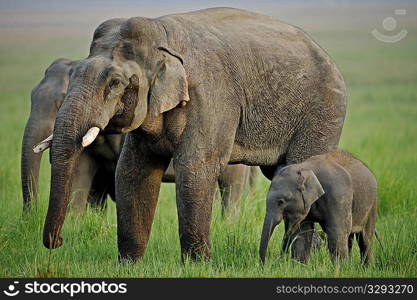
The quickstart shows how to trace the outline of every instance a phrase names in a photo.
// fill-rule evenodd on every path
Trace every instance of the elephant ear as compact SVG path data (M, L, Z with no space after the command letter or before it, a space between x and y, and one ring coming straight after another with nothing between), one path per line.
M129 79L129 83L125 90L120 102L116 113L109 122L108 126L106 128L107 132L117 133L130 131L135 119L135 109L137 106L138 100L139 78L135 75L131 75L133 76Z
M312 204L321 197L325 193L321 184L316 176L312 170L302 170L298 172L299 178L298 183L298 187L302 195L305 210L309 210Z
M151 88L149 104L149 111L152 116L156 116L174 108L181 103L183 106L189 99L188 88L188 84L185 70L183 66L183 60L181 56L173 50L162 47L157 48L163 52L164 58L160 65L152 84Z

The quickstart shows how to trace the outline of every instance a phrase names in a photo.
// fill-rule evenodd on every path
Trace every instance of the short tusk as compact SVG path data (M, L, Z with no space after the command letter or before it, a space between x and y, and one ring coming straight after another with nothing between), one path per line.
M53 134L48 137L35 146L33 148L34 153L38 153L42 152L47 149L51 147L53 136Z
M100 129L97 127L91 127L84 136L82 140L82 146L85 147L89 146L92 142L93 143L99 133Z

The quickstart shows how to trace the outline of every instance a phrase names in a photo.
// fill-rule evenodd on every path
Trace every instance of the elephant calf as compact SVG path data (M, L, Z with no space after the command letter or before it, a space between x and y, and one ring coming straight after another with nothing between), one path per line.
M260 246L260 258L264 264L268 242L275 227L284 219L285 225L285 233L282 247L285 252L291 242L295 244L293 248L293 257L297 258L306 263L308 259L311 246L311 234L308 241L300 241L300 237L293 234L294 230L300 227L305 231L314 231L314 222L318 222L328 236L328 248L333 259L342 258L350 254L354 235L356 235L360 249L362 260L366 265L372 258L372 243L374 234L377 208L377 185L375 177L365 164L348 153L339 149L326 154L314 156L301 163L287 166L277 171L271 184L267 199L267 205Z

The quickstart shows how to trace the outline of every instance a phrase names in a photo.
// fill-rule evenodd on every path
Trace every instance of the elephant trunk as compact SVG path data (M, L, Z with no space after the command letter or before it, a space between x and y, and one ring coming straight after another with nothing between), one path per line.
M34 153L33 148L32 147L51 134L54 123L44 119L31 116L26 125L23 138L21 152L21 179L23 199L23 210L25 211L30 208L31 204L37 198L37 190L39 178L40 163L42 157L42 153Z
M73 180L80 156L84 148L92 144L101 130L106 127L109 119L99 117L102 113L100 109L94 106L96 94L87 84L78 84L68 93L62 105L59 110L55 123L51 148L51 185L49 205L44 227L43 240L45 247L50 248L56 248L62 245L63 240L60 234L65 218L68 205L70 201ZM87 81L83 78L79 80Z
M265 217L262 232L259 252L261 263L264 264L268 245L270 238L271 237L274 230L281 220L277 220L276 216L270 213L268 213Z
M44 246L50 249L60 247L63 242L60 234L64 221L71 194L72 183L76 167L83 148L81 144L82 138L86 131L86 124L81 123L85 116L81 109L82 107L76 99L69 99L65 101L58 114L55 124L51 149L51 184L49 205L44 227L43 240Z

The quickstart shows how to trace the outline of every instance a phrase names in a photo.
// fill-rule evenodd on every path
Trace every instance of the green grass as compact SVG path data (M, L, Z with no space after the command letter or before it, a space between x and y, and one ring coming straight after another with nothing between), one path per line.
M86 53L89 34L67 40L56 37L38 40L28 37L32 42L4 37L0 46L0 155L0 277L56 277L90 277L277 277L417 277L416 190L417 166L417 53L416 28L409 28L409 36L397 44L384 44L373 39L367 31L360 32L354 31L339 32L329 30L312 33L315 38L331 55L341 68L347 82L349 95L348 111L340 147L352 152L367 163L378 178L380 203L378 212L377 229L384 245L374 244L375 262L367 268L360 266L358 249L355 244L352 261L346 261L338 265L332 264L325 246L314 253L309 264L304 265L278 254L283 232L282 226L276 231L270 245L265 268L259 266L257 255L268 181L260 178L254 192L242 199L240 215L226 220L221 219L219 201L215 202L212 224L212 260L200 263L181 263L174 187L171 183L163 186L147 252L143 260L134 265L119 265L117 261L115 204L110 202L107 210L103 215L89 210L82 217L69 213L63 231L65 245L59 249L49 251L42 246L41 237L49 190L49 166L46 158L43 162L40 189L40 201L33 213L25 218L21 217L22 202L20 187L20 146L24 126L30 107L30 89L41 79L44 70L53 59L60 57L81 58Z

